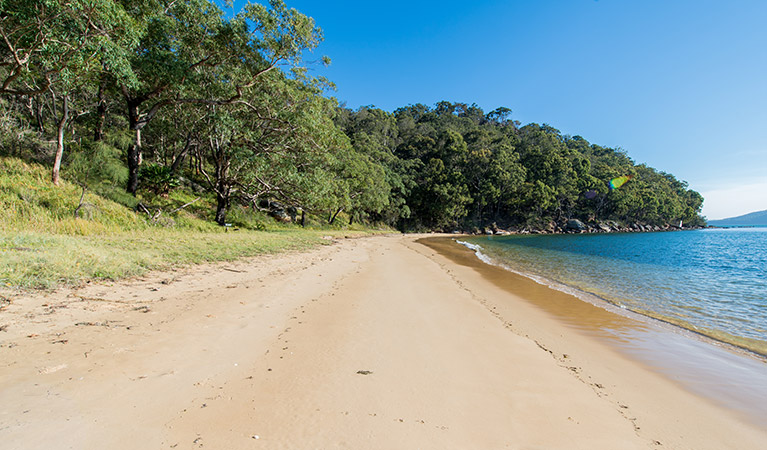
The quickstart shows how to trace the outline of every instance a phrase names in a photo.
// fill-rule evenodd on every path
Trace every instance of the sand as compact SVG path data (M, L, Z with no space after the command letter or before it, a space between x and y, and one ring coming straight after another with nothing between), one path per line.
M571 325L589 319L582 310L574 321L555 306L541 307L541 302L561 295L542 287L505 286L480 268L457 260L472 254L457 247L418 243L418 236L394 236L342 240L310 252L193 267L122 282L96 284L44 294L17 295L0 315L0 449L133 449L137 448L292 449L622 449L645 448L736 449L765 448L767 430L706 399L693 394L656 371L624 355L588 328ZM608 315L594 320L629 320Z

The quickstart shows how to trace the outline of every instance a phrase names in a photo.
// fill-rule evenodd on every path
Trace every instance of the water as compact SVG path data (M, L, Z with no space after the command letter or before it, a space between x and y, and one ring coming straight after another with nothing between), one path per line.
M480 257L553 287L591 298L595 296L603 301L762 355L767 355L767 228L731 228L656 233L496 236L465 239L470 247L478 246Z

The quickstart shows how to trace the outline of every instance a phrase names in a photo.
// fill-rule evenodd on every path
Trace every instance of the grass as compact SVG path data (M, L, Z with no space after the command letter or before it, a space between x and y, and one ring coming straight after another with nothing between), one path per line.
M147 223L129 209L119 204L87 192L84 201L90 205L83 208L79 219L74 213L80 202L82 188L76 184L63 182L57 187L50 182L50 172L42 166L28 163L16 158L0 157L0 223L5 231L35 231L73 235L84 235L147 228Z
M352 228L301 228L295 225L278 224L266 215L237 207L232 215L239 229L227 232L210 221L212 203L209 198L202 198L189 208L161 215L162 220L152 222L147 215L88 191L84 201L90 204L84 217L76 218L73 211L79 206L82 189L77 185L64 182L58 187L51 185L46 167L27 163L15 158L0 158L0 287L15 289L50 289L65 285L76 285L89 280L113 280L140 275L152 270L163 270L174 266L216 261L225 261L252 256L308 249L329 243L323 236L345 236L387 232L359 226ZM195 199L197 195L184 191L175 191L168 196L138 200L152 205L153 210L170 211Z
M63 285L74 285L89 280L111 280L140 275L150 270L163 270L174 266L214 261L224 261L263 254L306 249L327 243L322 237L326 232L317 230L297 230L260 232L256 231L220 232L203 232L156 229L135 233L113 233L95 236L60 235L32 232L10 233L0 232L0 283L6 287L17 288L48 289Z

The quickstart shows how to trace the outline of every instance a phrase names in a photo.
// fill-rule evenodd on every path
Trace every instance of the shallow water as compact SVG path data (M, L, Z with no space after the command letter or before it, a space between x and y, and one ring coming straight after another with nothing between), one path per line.
M474 268L490 281L539 307L568 326L608 343L678 383L683 387L734 411L750 422L767 429L767 359L751 351L741 349L665 321L658 321L646 315L638 314L581 290L528 272L524 276L495 260L486 255L488 239L466 238L432 238L419 241L459 264Z
M539 282L582 297L594 296L613 305L655 318L763 355L767 355L767 228L742 228L653 233L538 235L470 238L464 239L485 260L534 279Z

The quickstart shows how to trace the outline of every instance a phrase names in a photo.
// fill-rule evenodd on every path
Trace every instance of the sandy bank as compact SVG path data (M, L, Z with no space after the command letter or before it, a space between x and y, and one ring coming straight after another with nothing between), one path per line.
M737 416L687 392L652 371L624 357L588 333L579 330L494 283L470 265L462 265L406 235L349 240L308 253L205 266L131 281L15 299L0 315L0 381L0 441L5 449L49 448L355 448L480 448L622 448L762 448L767 432L740 420Z

